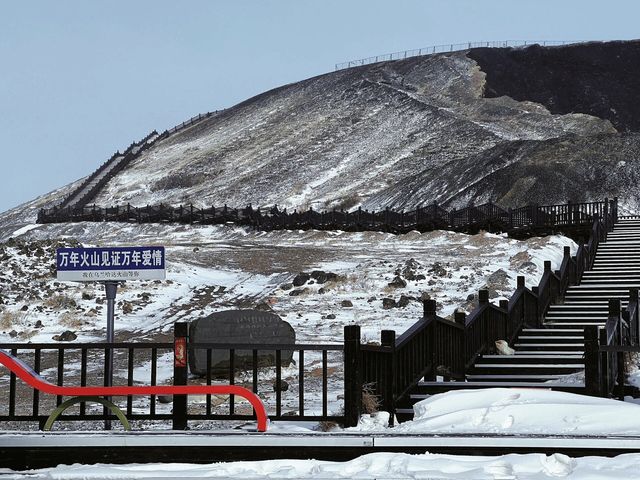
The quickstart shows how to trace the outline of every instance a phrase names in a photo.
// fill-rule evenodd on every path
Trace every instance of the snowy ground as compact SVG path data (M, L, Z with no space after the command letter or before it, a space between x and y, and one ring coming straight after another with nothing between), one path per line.
M167 281L129 282L119 288L115 340L150 339L170 332L175 321L195 319L213 312L233 308L270 308L294 326L299 341L334 341L341 338L343 325L354 323L362 325L364 341L377 340L381 329L403 331L422 315L422 298L431 297L438 301L440 315L449 316L458 307L471 311L477 301L469 296L488 285L493 299L511 296L518 275L525 275L529 286L538 284L545 260L551 260L554 269L559 267L563 246L568 245L575 251L576 245L566 237L556 236L519 241L492 234L467 235L440 231L423 234L415 232L399 236L374 232L355 233L307 231L254 232L237 226L134 225L106 223L83 223L67 225L32 225L13 233L16 240L0 245L0 341L49 341L64 329L73 330L81 341L104 339L105 309L101 284L57 282L54 277L54 249L79 242L86 246L101 245L159 244L167 246ZM337 277L325 283L310 280L295 289L291 284L297 273L315 270L334 273ZM398 286L389 285L397 276L402 280Z
M331 462L311 460L278 460L255 462L218 463L205 465L178 464L84 465L60 465L54 468L19 473L0 469L3 478L19 478L23 474L33 478L84 478L88 479L155 478L265 478L297 478L430 479L494 479L527 480L555 478L582 479L636 479L640 468L640 454L627 454L612 458L593 457L571 458L561 454L547 455L540 454L508 455L493 457L440 455L426 453L422 455L379 453L366 455L348 462ZM379 423L372 429L373 423L365 416L359 427L347 429L350 433L411 435L427 433L543 434L617 437L640 435L640 405L567 393L524 389L487 389L451 392L436 395L415 405L416 419L393 428L386 428ZM379 415L388 420L388 415Z
M487 285L492 299L509 297L515 288L517 274L525 275L529 286L539 283L544 260L552 260L552 268L559 268L563 245L576 246L570 239L558 236L520 241L492 234L467 235L443 231L397 235L373 232L360 233L301 231L256 232L235 226L135 225L112 223L84 223L59 225L28 225L12 233L13 240L0 245L0 342L51 342L65 331L77 336L75 342L104 340L106 308L101 285L59 282L54 279L54 255L56 247L72 245L165 245L167 250L167 279L163 281L129 282L119 287L116 310L116 341L171 341L174 321L196 319L221 310L256 307L273 311L293 326L298 343L341 343L344 325L361 324L363 342L378 342L382 329L395 329L399 335L422 316L422 298L436 298L440 315L449 316L458 306L470 312L477 303L477 291ZM305 353L306 410L316 411L322 407L317 392L321 391L320 352ZM340 410L342 358L338 351L329 355L329 409L337 414ZM298 365L293 365L283 370L283 377L292 387L283 397L285 411L297 411ZM268 405L273 402L274 369L260 369L261 396ZM159 382L172 381L171 354L160 356L157 373ZM292 283L300 272L322 271L335 276L331 280L310 279L295 288ZM80 370L78 354L65 357L65 375L72 383ZM137 360L135 380L144 384L150 381L149 360ZM116 382L126 382L126 351L116 359ZM55 350L42 360L52 365L42 373L55 381ZM100 380L100 360L94 361L89 374ZM141 398L134 403L135 409L148 409L147 399ZM192 397L193 409L203 408L203 398ZM251 380L251 371L237 377L240 384ZM9 381L5 372L0 372L0 387ZM157 405L160 411L171 409L169 404ZM226 406L225 397L215 401Z
M219 463L206 465L180 464L84 465L61 466L23 473L31 478L85 478L89 479L152 478L198 478L202 477L223 478L361 478L394 479L398 478L465 479L519 479L526 480L554 478L585 479L623 479L636 478L640 462L640 454L621 455L616 458L586 457L573 459L561 454L550 455L534 454L492 457L436 455L427 453L420 455L375 453L347 462L331 462L311 460L279 460L256 462ZM473 433L522 435L527 434L598 436L621 438L640 435L640 405L567 393L526 389L487 389L450 392L434 396L415 405L416 420L389 428L365 415L359 427L344 430L350 433L413 435L426 433L457 434ZM270 433L312 432L304 429L276 423ZM4 478L19 478L20 474L6 470L0 470ZM389 418L382 412L376 417L385 421Z
M334 462L310 460L281 460L206 464L202 465L188 464L72 465L18 473L0 469L1 478L68 479L93 479L170 478L283 479L326 479L347 478L370 479L391 479L522 480L548 480L553 477L580 480L636 479L640 470L640 454L626 454L613 458L593 457L573 458L560 454L547 455L541 454L513 454L493 457L473 456L457 456L434 454L412 455L397 453L374 453L346 462Z

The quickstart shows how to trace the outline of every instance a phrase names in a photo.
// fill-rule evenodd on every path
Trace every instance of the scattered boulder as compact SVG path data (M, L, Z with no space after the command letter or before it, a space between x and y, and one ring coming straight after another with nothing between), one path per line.
M382 299L383 309L388 309L395 308L396 306L396 302L394 299L390 298L384 298Z
M290 290L293 288L293 284L291 283L284 283L286 284L282 284L280 287L281 290L286 291Z
M9 335L11 338L15 338L18 334L19 333L15 330L11 330L9 333Z
M323 287L321 287L321 288L317 290L319 291L316 293L320 294L324 294L326 293L326 289Z
M77 339L77 335L73 332L69 330L68 330L66 331L65 331L59 335L55 335L51 338L56 341L73 341Z
M388 286L394 288L404 288L407 286L407 282L398 275L396 275L392 282L388 283Z
M434 275L434 276L438 276L443 277L447 276L447 271L444 267L440 262L435 262L432 266L428 271Z
M529 272L533 272L536 268L536 264L532 262L528 261L526 261L519 265L518 268L520 270L525 270Z
M353 307L353 303L349 300L342 300L341 302L341 306L347 308Z
M158 402L164 404L172 403L173 399L173 396L171 395L159 395L156 397Z
M515 354L515 350L509 347L508 343L504 340L496 340L495 343L496 350L499 355L513 355Z
M311 276L318 284L322 284L328 281L337 279L337 274L330 272L326 272L318 270L316 270L311 272Z
M273 311L272 307L271 306L268 302L264 301L259 303L255 306L255 310L262 311Z
M88 292L84 291L86 292L82 292L82 299L85 300L91 300L95 298L95 295L90 292Z
M37 320L35 323L34 328L43 328L43 325L41 320Z
M403 308L407 306L413 298L402 294L399 300L396 305L399 308Z
M298 287L304 285L311 277L308 273L302 272L300 273L294 277L293 282L293 286Z
M404 267L401 272L402 276L406 279L414 282L417 278L417 274L416 272L420 265L415 259L412 258L405 262Z
M24 305L21 307L21 311L28 311L29 308L28 305Z
M308 292L308 288L303 288L305 289L297 289L293 290L288 294L291 296L298 296Z
M335 319L336 317L336 315L334 314L327 314L325 318L328 319Z
M123 314L129 314L133 312L133 306L130 302L126 301L123 301L121 306Z
M273 384L272 384L274 393L275 392L280 391L287 391L289 388L289 384L286 380L282 379L280 381L274 380Z

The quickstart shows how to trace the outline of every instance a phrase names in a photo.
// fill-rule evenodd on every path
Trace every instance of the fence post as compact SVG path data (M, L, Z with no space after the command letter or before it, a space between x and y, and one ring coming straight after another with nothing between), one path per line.
M630 334L630 339L631 345L640 345L640 317L638 311L638 303L639 293L637 288L633 288L629 290L629 302L627 307L628 311L631 311L633 305L635 305L635 314L633 318L630 315L628 319L629 324Z
M489 302L489 291L486 289L480 289L478 293L479 304L481 305L485 304Z
M187 366L188 322L176 322L174 325L174 376L173 385L187 385ZM187 395L173 395L173 430L187 430Z
M600 386L599 355L598 326L592 325L584 328L585 350L585 388L587 395L597 396L601 396Z
M381 330L381 345L390 349L385 364L382 380L381 390L383 394L382 403L383 410L389 412L390 416L390 426L394 426L394 418L396 407L396 360L395 344L396 338L395 331L391 330Z
M344 329L344 395L345 427L352 427L357 426L362 408L362 381L361 362L360 325L347 325Z

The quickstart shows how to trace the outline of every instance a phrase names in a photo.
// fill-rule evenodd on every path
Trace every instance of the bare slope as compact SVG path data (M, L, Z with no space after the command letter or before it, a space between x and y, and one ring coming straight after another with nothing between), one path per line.
M514 141L541 141L567 136L578 137L616 133L609 121L583 114L552 115L544 106L526 101L518 102L508 97L483 98L485 75L465 51L382 63L332 73L282 87L246 101L209 120L157 144L108 185L97 200L98 204L127 203L135 204L195 202L201 204L278 204L291 207L325 207L363 205L367 207L406 206L436 200L450 200L491 172L478 165L479 157L485 164L498 151L509 149ZM428 189L423 178L431 180ZM520 160L514 157L506 163Z

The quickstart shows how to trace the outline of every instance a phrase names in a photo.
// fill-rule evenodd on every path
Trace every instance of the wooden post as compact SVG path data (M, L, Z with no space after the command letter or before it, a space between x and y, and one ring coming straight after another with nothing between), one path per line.
M632 345L640 345L640 318L638 310L639 305L638 304L638 289L634 288L629 290L629 303L627 308L631 309L632 304L636 304L635 311L635 318L628 317L629 327L631 332L635 332L635 336L632 336L630 339Z
M454 319L455 323L460 324L458 325L465 326L466 324L466 313L462 311L456 311L454 314Z
M478 297L479 301L479 305L487 304L489 301L489 291L486 289L481 289L483 290L479 290Z
M395 347L395 331L391 330L383 330L381 333L381 345L390 349L390 352L388 352L383 372L381 389L382 393L382 404L383 410L389 412L390 416L390 426L394 426L394 418L396 407L396 386L397 382L396 365L397 361Z
M188 345L188 322L176 322L174 325L174 376L173 385L187 385L188 365L187 367ZM187 395L173 395L173 430L187 430Z
M609 352L601 352L598 357L599 363L599 372L600 396L609 397L610 392L609 389L610 382L609 377ZM599 345L606 346L607 344L607 333L605 328L603 328L598 330L598 337Z
M362 409L362 381L361 362L360 325L347 325L344 329L344 397L345 427L352 427L357 426Z
M431 300L425 300L423 303L423 317L428 318L436 315L436 310L437 306L435 300L429 299Z
M436 300L423 300L423 321L431 324L427 326L429 334L427 336L427 352L425 355L425 362L431 364L433 368L431 370L429 374L425 375L425 380L435 380L436 370L435 372L436 360L436 346L435 342L436 338L436 330L438 327L438 323L436 322L437 308Z
M519 276L517 276L517 289L525 288L525 277L521 275Z
M597 396L601 396L600 385L600 369L599 355L598 326L592 325L584 328L585 347L585 351L584 355L585 359L585 390L588 395Z

